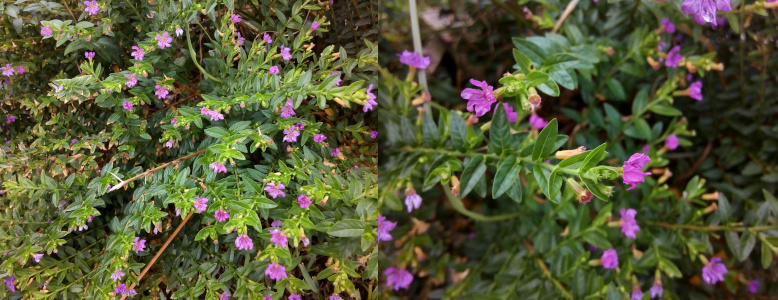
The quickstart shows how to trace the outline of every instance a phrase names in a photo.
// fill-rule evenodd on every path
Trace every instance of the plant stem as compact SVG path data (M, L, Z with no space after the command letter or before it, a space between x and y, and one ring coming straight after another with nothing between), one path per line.
M684 224L673 224L661 222L647 222L650 224L658 225L665 228L676 229L690 230L701 231L750 231L754 232L770 230L778 230L778 225L756 226L749 227L747 226L731 226L727 225L719 226L718 225L708 226L688 225Z
M536 261L539 266L542 270L543 273L545 277L551 281L558 288L562 294L562 298L563 297L567 299L573 299L572 295L571 295L559 281L552 277L552 276L549 270L543 261L543 260L538 258Z
M450 187L447 185L442 185L443 189L447 196L450 203L454 209L463 214L477 221L489 222L498 221L509 219L519 216L521 214L518 212L507 214L491 216L488 216L473 212L466 209L461 201L461 199L453 194Z

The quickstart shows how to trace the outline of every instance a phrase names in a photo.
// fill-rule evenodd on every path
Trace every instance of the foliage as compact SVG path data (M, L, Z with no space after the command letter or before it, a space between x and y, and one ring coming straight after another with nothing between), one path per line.
M330 43L330 3L310 1L104 1L85 1L1 3L3 33L1 65L24 66L26 71L3 77L1 111L9 118L2 131L0 154L2 197L0 277L11 283L0 294L3 299L118 298L122 284L144 298L217 299L226 293L238 298L285 297L294 293L317 299L336 294L361 298L373 292L377 275L376 220L377 162L374 119L363 105L373 97L369 86L378 56L375 39L351 39L351 50ZM284 267L283 278L271 279L269 267L277 263ZM375 30L369 20L354 30ZM246 235L253 245L245 251L237 248L246 245ZM110 278L117 270L126 274L119 279ZM306 195L314 204L303 205ZM285 193L278 196L273 185Z

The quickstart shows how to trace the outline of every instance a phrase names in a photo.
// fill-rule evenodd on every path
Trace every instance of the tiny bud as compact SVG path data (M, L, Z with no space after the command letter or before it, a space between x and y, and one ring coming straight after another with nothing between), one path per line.
M609 56L613 55L614 54L614 50L612 46L611 48L610 46L606 48L605 49L605 53Z
M713 202L715 203L713 203L704 209L703 214L708 214L713 212L717 210L718 206L717 207L717 203Z
M697 69L690 61L686 61L685 67L686 66L687 70L688 69L690 73L695 74L693 73L697 73Z
M704 194L700 197L704 200L718 200L719 198L719 194L717 190L716 192L705 194Z
M556 152L555 157L555 158L560 159L565 159L578 154L582 153L587 150L586 149L586 148L582 146L575 149L569 150L561 150Z
M654 70L658 70L660 66L660 63L655 60L651 57L650 56L646 58L646 59L649 64Z

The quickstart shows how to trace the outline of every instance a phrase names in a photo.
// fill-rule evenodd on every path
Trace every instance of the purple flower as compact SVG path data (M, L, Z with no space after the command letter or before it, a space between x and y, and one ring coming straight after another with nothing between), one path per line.
M137 46L132 46L132 49L136 51L131 52L131 56L132 56L137 60L142 61L145 55L145 53L143 49Z
M396 292L400 289L407 289L413 281L413 275L408 271L404 269L399 269L394 267L390 267L385 270L384 274L386 277L386 287L392 287Z
M110 278L115 281L118 280L119 280L126 274L120 270L116 269L111 275Z
M225 292L222 293L220 297L220 300L229 300L229 299L231 295L230 293L225 291Z
M635 217L637 213L635 209L625 209L620 209L621 219L620 224L623 232L626 237L634 239L636 237L635 233L640 231L640 227L637 224Z
M760 285L760 282L757 280L752 280L749 284L748 288L750 293L755 294L757 293Z
M263 40L267 43L272 43L272 38L267 33L263 33Z
M283 45L281 45L281 52L282 58L286 61L290 60L292 57L292 55L290 53L291 48L286 47Z
M17 65L16 70L18 73L18 74L22 74L26 73L26 69L25 66L18 66Z
M303 123L299 122L294 125L298 128L297 129L301 131L304 130L305 126Z
M265 295L262 300L273 300L272 296L269 294L267 295Z
M303 237L302 236L301 241L305 247L309 246L310 242L308 238L307 237Z
M378 132L376 131L372 131L370 134L371 138L375 139L376 137L377 139Z
M52 29L50 26L41 26L41 35L44 36L51 36L53 34Z
M279 228L283 227L283 221L279 220L273 220L275 221L271 222L271 227L274 227Z
M209 165L209 167L213 172L218 173L226 173L227 171L226 166L217 162L213 162L213 163Z
M4 279L4 282L9 290L12 292L15 292L15 287L13 283L15 280L15 275L14 277L13 275L6 279Z
M39 263L42 258L45 255L43 254L33 254L33 260L37 263Z
M698 24L703 25L707 22L710 22L713 26L717 25L716 10L731 11L730 0L684 0L681 9L684 14L690 14Z
M639 300L643 297L643 293L640 289L639 287L634 287L632 292L631 295L631 300Z
M329 297L329 300L344 300L339 296L340 295L334 294ZM333 0L330 0L330 4L332 4Z
M166 30L162 35L158 34L157 34L155 38L158 41L157 45L161 48L159 49L163 49L166 47L171 47L172 37L170 37L168 32Z
M376 95L371 92L372 88L373 88L373 84L370 84L366 90L366 94L368 98L365 101L363 108L363 112L365 112L372 111L377 104L378 103L374 100L376 99Z
M7 123L11 123L15 122L16 118L15 116L7 116Z
M464 89L461 93L461 98L468 100L467 107L468 111L476 113L476 117L482 116L491 110L491 105L496 102L496 98L493 94L493 87L487 84L486 81L479 81L474 79L470 79L470 83L481 88L481 90L470 88Z
M299 196L297 201L300 207L304 209L305 208L309 207L312 203L309 196L303 194Z
M6 66L4 67L0 67L0 70L2 70L2 74L5 76L9 77L13 75L15 70L14 69L10 64L6 64Z
M402 54L398 54L401 63L418 69L425 69L429 66L430 62L430 56L422 56L421 54L405 50Z
M314 137L314 141L317 143L321 143L328 138L325 135L321 134L316 134Z
M253 243L251 239L245 234L242 235L237 237L235 241L235 245L238 250L252 250L253 248Z
M277 66L272 66L271 68L270 66L269 73L271 75L275 75L279 73L279 67Z
M287 118L296 115L295 110L294 112L294 107L293 103L291 99L288 99L286 103L281 109L280 117L283 118Z
M623 183L632 186L626 189L631 190L636 188L637 184L644 182L644 177L652 174L649 172L642 172L645 165L650 162L650 158L642 153L635 153L624 163L623 172Z
M240 16L236 14L232 14L230 18L231 21L235 23L238 23L242 21L242 20Z
M127 78L127 82L125 84L129 89L137 84L137 79L135 74L128 74L123 76L126 78Z
M171 124L176 124L177 122L177 118L173 118L171 121Z
M663 51L666 46L666 43L664 41L660 41L658 44L657 49L655 50L659 51Z
M615 249L607 249L609 250L605 250L601 258L601 261L604 268L609 269L613 269L617 267L618 265L618 257L617 253Z
M301 296L296 294L291 294L288 298L288 300L301 300Z
M712 285L724 280L724 274L728 273L726 266L721 262L721 258L717 257L712 257L707 265L702 268L702 274L703 280L707 283Z
M207 205L205 204L209 201L208 200L207 198L199 198L199 195L196 200L194 202L194 206L198 213L201 213L207 209Z
M679 143L678 139L676 135L670 135L666 138L665 143L666 147L670 150L674 150L678 147Z
M661 23L664 28L666 33L674 33L676 28L675 29L675 25L671 22L670 22L669 18L663 18L661 21Z
M650 296L652 299L656 297L659 298L661 298L663 293L663 289L661 281L654 282L654 285L650 288L649 293L650 291Z
M158 90L155 91L155 94L160 100L165 98L169 93L169 92L166 86L163 86L157 85L154 87Z
M77 141L76 139L72 139L71 141L71 145L75 144Z
M175 31L176 36L179 37L183 34L183 29L179 26L177 24Z
M336 148L332 150L331 153L332 156L336 156L340 153L340 149L338 148Z
M532 114L529 119L529 122L531 126L539 130L544 128L548 123L541 117L535 114Z
M508 103L502 102L504 103L502 103L507 114L508 120L509 122L514 123L518 120L518 115Z
M137 255L140 251L144 251L146 247L145 245L146 241L145 239L140 239L139 237L135 237L133 246L132 246L134 251L135 250Z
M82 2L87 6L84 10L84 11L89 13L89 15L96 15L97 13L100 9L96 0L92 0L91 2L87 1Z
M286 135L283 139L284 142L296 142L298 137L299 137L300 133L297 127L298 126L292 125L287 129L282 132Z
M422 200L422 198L412 189L408 189L410 190L406 190L405 195L406 195L405 202L406 205L409 213L413 210L419 208L421 204Z
M272 242L277 246L283 246L285 249L288 243L288 239L287 237L282 231L278 230L269 230L269 231L272 235L271 239L269 240Z
M680 46L676 45L668 52L667 57L665 62L665 66L672 68L676 68L684 58L679 52L680 52Z
M379 215L377 220L378 224L377 227L378 237L378 241L389 241L393 239L390 233L396 226L398 222L387 221L385 216Z
M214 215L216 220L220 222L223 222L229 218L229 214L224 210L222 209L220 209L216 211Z
M271 182L270 181L264 189L273 199L275 199L280 196L280 197L284 197L286 196L284 192L281 190L285 189L285 188L284 184L280 183L276 185L275 183Z
M269 265L265 272L265 275L270 277L271 279L275 280L279 280L287 277L286 271L284 266L279 264L275 262Z
M124 294L126 291L126 285L123 283L119 284L115 287L115 292L117 295L120 294Z
M244 44L245 40L245 38L243 38L240 32L236 32L237 40L238 45L241 46Z
M126 110L131 112L133 109L133 105L131 101L125 100L123 103L123 108Z
M696 81L690 85L689 88L689 96L694 99L698 101L702 101L703 100L702 91L701 92L702 87L702 83L700 81Z
M95 55L95 52L91 52L87 51L86 53L85 51L85 57L88 59L93 59Z
M138 293L134 290L136 289L127 289L125 293L124 294L125 296L132 297L136 295Z
M173 145L173 141L171 140L172 141L167 141L165 144L165 146L171 149L172 149Z

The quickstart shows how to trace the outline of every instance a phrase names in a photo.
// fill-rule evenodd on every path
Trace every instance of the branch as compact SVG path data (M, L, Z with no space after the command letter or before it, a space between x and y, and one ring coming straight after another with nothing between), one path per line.
M579 1L580 0L572 0L566 7L559 19L555 24L551 32L552 33L556 33L559 29L564 21L572 12L577 5Z
M148 170L129 179L125 181L120 179L118 176L111 172L108 172L118 179L121 182L106 192L115 191L129 183L140 178L149 176L156 171L167 167L171 165L190 158L204 153L208 149L204 149L191 154L190 154L167 163L161 165L155 168Z

